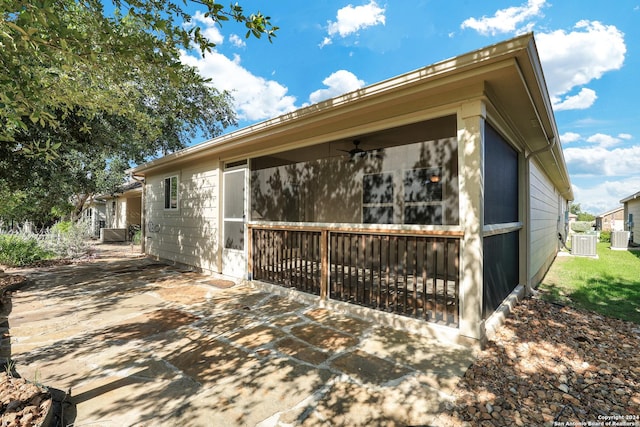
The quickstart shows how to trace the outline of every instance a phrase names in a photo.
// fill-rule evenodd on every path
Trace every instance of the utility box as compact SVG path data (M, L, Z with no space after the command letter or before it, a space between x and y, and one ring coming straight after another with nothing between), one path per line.
M100 228L100 240L102 243L117 242L125 242L127 235L127 229L113 228Z
M579 256L585 256L596 257L597 255L596 245L597 239L597 234L572 234L572 246L571 251L572 255Z
M630 239L630 231L615 231L611 233L611 249L621 249L626 250Z

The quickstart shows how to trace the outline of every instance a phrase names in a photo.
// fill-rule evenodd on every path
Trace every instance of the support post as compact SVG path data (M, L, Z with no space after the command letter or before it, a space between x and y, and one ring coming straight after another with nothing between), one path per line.
M482 346L486 340L486 334L483 316L483 243L484 211L484 131L486 115L486 107L483 100L479 99L463 103L458 112L458 132L459 180L459 200L460 224L464 230L464 236L461 240L461 246L460 267L461 271L460 290L460 334L479 341Z

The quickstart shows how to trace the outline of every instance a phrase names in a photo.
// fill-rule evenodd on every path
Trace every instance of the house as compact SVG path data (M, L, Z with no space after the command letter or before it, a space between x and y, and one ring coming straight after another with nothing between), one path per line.
M624 208L625 207L621 206L616 208L600 214L596 216L596 231L624 231Z
M630 231L630 243L636 245L640 244L640 222L640 191L625 198L619 202L623 204L624 210L624 231Z
M566 237L566 212L573 195L533 34L528 34L452 58L199 144L133 168L129 173L145 182L142 195L146 253L151 256L261 283L265 282L311 294L324 301L350 304L397 319L414 318L436 331L483 343L509 303L539 283L558 252L559 240Z
M99 238L101 229L106 227L106 203L104 199L92 197L86 201L82 210L82 217L88 222L92 238Z
M124 184L115 192L111 194L104 194L95 196L86 203L83 213L90 221L94 233L94 237L99 237L101 241L126 241L131 240L133 233L137 230L141 228L142 220L142 183L138 181L133 180Z

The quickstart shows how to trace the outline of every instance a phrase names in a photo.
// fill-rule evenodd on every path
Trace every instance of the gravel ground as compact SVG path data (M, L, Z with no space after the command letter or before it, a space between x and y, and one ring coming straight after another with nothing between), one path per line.
M40 426L44 422L52 403L52 399L50 393L44 388L22 378L17 378L8 375L3 371L0 375L0 422L2 426L12 427L15 426Z
M442 416L438 425L447 426L565 426L609 425L640 427L640 325L600 316L593 313L556 305L532 297L519 304L457 386L455 404L446 415Z

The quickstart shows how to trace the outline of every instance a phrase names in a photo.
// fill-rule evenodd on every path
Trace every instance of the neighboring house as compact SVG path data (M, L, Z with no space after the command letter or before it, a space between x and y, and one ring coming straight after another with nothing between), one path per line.
M121 230L115 233L110 233L112 237L108 240L129 240L131 232L135 228L141 227L142 223L142 183L137 181L132 181L125 184L116 192L112 194L105 194L94 197L88 206L94 210L99 212L99 220L96 237L100 236L100 229L108 229Z
M209 271L292 288L327 300L353 303L373 313L379 310L396 319L419 318L432 330L483 342L504 309L503 303L538 285L558 252L558 239L565 236L568 201L574 199L550 101L532 33L450 59L204 142L134 168L130 174L145 180L143 195L146 254Z
M104 200L93 197L85 203L82 214L85 220L89 223L92 237L97 238L100 236L100 229L106 227L106 204Z
M608 211L596 216L596 231L624 231L624 208L625 207L621 206L609 211Z
M624 210L624 231L630 231L630 242L634 244L640 244L640 191L634 194L625 198L619 202L623 204Z

